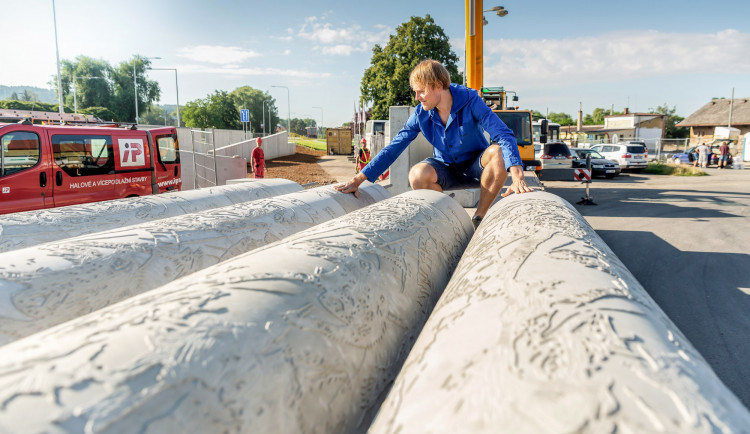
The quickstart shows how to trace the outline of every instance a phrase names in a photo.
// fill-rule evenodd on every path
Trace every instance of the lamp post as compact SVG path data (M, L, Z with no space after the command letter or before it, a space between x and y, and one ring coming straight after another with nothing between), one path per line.
M150 67L146 69L153 70L173 70L175 73L176 96L177 104L177 127L181 127L181 122L179 104L179 91L177 73L177 69L175 68L154 68Z
M483 0L466 0L466 66L467 86L480 91L483 85L483 25L487 23L483 16L483 12L495 12L498 17L504 17L509 13L503 6L496 6L488 10L483 10Z
M265 124L265 106L266 102L270 102L272 100L268 99L270 100L265 100L263 101L262 110L262 114L263 134L267 136L267 132L270 122L270 104L269 107L269 124Z
M62 121L62 116L64 113L63 103L62 84L60 68L59 51L58 41L57 34L56 17L55 4L54 0L52 0L53 13L53 17L55 37L56 50L57 68L57 81L58 87L59 109L59 113L61 116L61 123Z
M77 80L80 79L102 79L106 80L106 78L102 77L81 77L73 76L73 83L74 105L74 113L78 114L77 113Z
M288 110L287 127L288 135L292 134L291 133L290 114L290 92L288 87L284 86L279 86L273 85L270 87L284 88L287 90L288 98Z
M141 57L136 55L133 64L134 87L135 101L135 121L137 125L139 123L138 108L138 98L137 81L136 62L140 59L147 59L145 60L154 59L161 59L161 57Z
M320 109L321 111L321 121L319 129L320 132L322 132L324 115L323 108L321 107L313 106L312 108Z

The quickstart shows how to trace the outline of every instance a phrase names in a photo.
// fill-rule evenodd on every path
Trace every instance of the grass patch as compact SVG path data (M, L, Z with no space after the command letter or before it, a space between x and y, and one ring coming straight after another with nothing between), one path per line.
M301 146L307 147L312 149L326 151L327 149L327 145L325 140L316 139L297 135L292 135L289 140L294 143Z
M704 171L692 166L678 165L659 163L649 163L647 167L642 171L645 173L661 175L684 176L707 176L708 174Z

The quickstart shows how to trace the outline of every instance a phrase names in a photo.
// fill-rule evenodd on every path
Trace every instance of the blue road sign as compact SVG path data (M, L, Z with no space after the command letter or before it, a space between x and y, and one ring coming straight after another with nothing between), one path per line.
M241 122L248 122L250 121L249 116L249 109L241 109L240 112Z

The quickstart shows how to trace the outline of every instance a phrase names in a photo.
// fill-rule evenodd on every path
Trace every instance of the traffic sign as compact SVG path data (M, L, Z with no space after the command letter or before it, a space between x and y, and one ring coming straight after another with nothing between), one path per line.
M574 178L578 181L591 181L591 174L589 169L574 169Z
M241 122L250 122L249 109L242 109L241 108L240 113Z

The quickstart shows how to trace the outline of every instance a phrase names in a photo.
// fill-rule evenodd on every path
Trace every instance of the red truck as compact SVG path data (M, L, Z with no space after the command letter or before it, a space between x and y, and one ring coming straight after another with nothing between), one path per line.
M0 214L62 206L176 191L181 189L179 149L176 129L172 127L155 128L142 130L111 125L104 126L36 125L28 121L19 123L0 123Z

